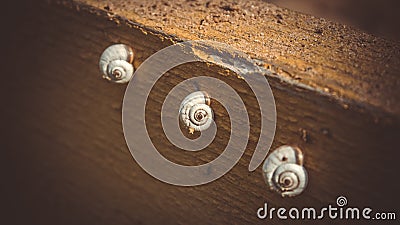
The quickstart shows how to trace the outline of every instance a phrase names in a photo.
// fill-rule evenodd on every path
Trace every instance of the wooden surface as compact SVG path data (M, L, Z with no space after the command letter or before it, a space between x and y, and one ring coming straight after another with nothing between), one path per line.
M153 0L147 1L135 0L131 1L119 0L109 1L79 0L75 2L84 3L99 9L111 9L107 16L116 21L120 20L113 15L118 15L153 29L181 39L203 39L219 41L230 45L265 63L265 67L271 66L280 79L288 83L293 83L322 93L338 99L352 101L372 107L378 107L382 110L394 113L400 113L399 98L397 92L398 82L396 78L399 73L399 45L361 32L346 26L280 8L262 1L210 1L191 1L179 0L174 2Z
M237 10L223 9L213 5L189 8L196 11L188 20L178 20L177 14L169 13L165 17L172 21L171 25L155 15L164 3L156 1L114 1L110 7L112 11L137 22L131 22L101 10L107 5L102 1L85 1L95 7L63 1L59 4L41 4L21 10L24 21L9 35L5 72L13 78L1 89L4 106L3 116L7 130L4 136L4 170L6 179L4 219L9 224L259 224L288 224L294 221L262 221L256 218L256 210L266 202L276 207L333 206L337 197L344 194L353 206L369 206L382 211L399 211L398 205L393 199L399 199L397 176L400 168L397 143L400 137L398 81L399 61L399 48L397 44L367 35L341 25L284 10L262 2L243 1ZM269 65L275 72L269 79L276 100L278 121L273 148L286 144L299 145L305 152L305 166L309 173L309 186L303 194L295 198L287 199L267 190L259 169L248 173L248 165L256 144L259 130L259 111L254 106L255 101L244 81L216 66L208 67L202 64L188 64L173 70L157 84L156 91L150 95L146 115L152 123L148 128L160 151L175 162L196 164L215 158L226 143L229 132L228 121L216 120L219 126L218 137L209 148L197 154L184 153L175 150L160 132L159 113L163 97L178 82L191 77L194 69L201 75L216 77L230 84L243 98L251 114L251 135L245 155L231 172L213 183L196 187L178 187L162 183L145 173L132 158L126 146L121 126L121 107L125 86L113 84L101 79L98 69L98 58L104 48L113 43L127 43L134 47L137 54L135 67L156 51L181 39L195 39L200 38L218 40L232 45ZM205 29L194 29L190 24L211 13L242 13L242 9L249 9L248 16L255 11L266 12L251 21L241 20L234 37L217 29L232 30L237 24L229 22L218 28L217 24L202 25ZM190 1L179 6L170 4L184 18L189 18L188 4L196 4L200 1ZM263 39L257 41L254 33L268 28ZM226 112L217 106L215 110L216 118L222 118ZM156 3L153 11L147 9ZM314 31L322 27L322 33ZM314 221L323 224L327 221ZM338 224L343 221L331 221Z
M337 0L335 1L327 0L264 0L278 6L319 17L353 26L361 29L366 32L390 39L400 41L400 31L395 28L400 26L400 16L397 10L399 7L399 1L395 0Z

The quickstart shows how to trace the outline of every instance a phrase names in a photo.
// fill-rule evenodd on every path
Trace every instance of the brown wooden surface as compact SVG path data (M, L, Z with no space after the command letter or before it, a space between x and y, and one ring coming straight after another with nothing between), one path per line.
M194 34L175 24L176 34L161 22L162 30L174 38L147 28L159 22L147 12L132 19L147 26L143 27L113 16L112 21L105 11L78 4L63 3L65 4L45 4L21 10L24 21L9 38L5 61L5 74L12 75L1 90L4 104L3 116L7 130L4 136L5 194L6 206L4 210L6 224L256 224L286 224L292 221L259 221L255 212L265 201L274 206L295 207L313 206L322 207L334 203L338 195L345 195L353 206L369 206L384 211L400 211L395 199L399 199L398 164L399 116L398 73L399 69L398 48L396 44L355 31L350 28L294 13L263 3L257 6L270 12L265 15L263 26L269 27L272 31L264 33L269 41L258 44L243 31L237 32L238 43L220 33L214 32L212 27ZM125 87L102 80L98 70L98 58L104 48L112 43L126 43L134 46L137 55L136 66L150 55L180 39L194 39L202 33L206 35L217 35L215 39L233 45L259 59L272 62L277 73L269 78L276 100L278 120L274 148L284 144L299 145L305 152L305 166L309 173L309 186L303 194L295 198L285 199L266 189L260 168L250 173L247 168L258 137L258 109L254 107L256 101L243 81L215 66L208 67L201 64L186 65L175 69L157 85L158 92L153 92L149 99L147 116L155 125L147 127L160 151L169 158L181 163L194 164L212 159L223 149L228 134L227 121L216 120L220 126L219 135L209 148L197 154L184 154L174 149L164 138L159 128L159 110L161 101L170 88L180 81L189 78L195 68L199 75L208 75L224 80L239 92L251 114L252 132L245 155L233 170L215 182L197 187L178 187L162 183L145 173L132 158L126 146L121 126L121 105ZM113 1L112 11L146 8L150 1L135 6L136 1L124 1L125 7L119 7L120 1ZM291 34L313 37L306 42L304 47L296 51ZM332 26L322 35L314 32L319 26ZM272 20L278 12L284 18L283 25ZM217 106L215 118L222 118L225 112ZM103 8L105 3L86 2ZM326 44L312 45L314 38ZM174 13L167 18L175 20Z
M99 9L109 9L107 17L118 23L119 19L115 15L121 16L130 20L181 39L203 39L219 41L230 45L248 54L252 57L264 61L267 68L271 64L279 79L289 83L300 85L345 101L352 101L372 107L378 107L382 110L394 113L400 113L399 98L397 92L398 82L396 78L399 73L399 64L400 50L399 45L361 32L347 26L280 8L262 1L253 0L247 1L195 1L178 0L173 2L153 0L148 1L134 0L128 1L122 0L104 1L90 0L77 0L78 4L84 3Z

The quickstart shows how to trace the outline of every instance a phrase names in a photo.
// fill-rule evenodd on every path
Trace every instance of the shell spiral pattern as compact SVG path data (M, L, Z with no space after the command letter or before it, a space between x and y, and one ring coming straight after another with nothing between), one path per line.
M301 194L304 190L307 185L308 179L307 172L303 166L303 156L300 150L296 148L289 146L281 146L270 154L265 161L263 166L263 170L264 178L267 184L271 190L275 190L283 196L281 197L292 197Z
M104 78L110 81L117 83L126 83L130 81L134 73L134 68L132 64L133 59L134 55L132 48L124 44L116 44L110 46L106 49L105 49L100 58L99 65Z
M235 89L220 79L207 76L198 76L184 80L172 88L166 96L161 108L161 122L163 131L169 142L183 150L190 151L199 151L207 147L214 139L218 129L211 102L218 101L227 111L231 123L230 130L230 137L224 151L215 159L207 163L196 166L179 165L167 159L159 153L148 134L145 120L146 104L153 87L160 77L169 70L184 63L199 62L213 63L233 71L245 81L252 90L258 102L261 115L261 130L258 142L249 165L249 171L255 170L265 158L272 143L275 131L276 113L274 98L266 77L267 72L260 67L248 56L224 44L207 41L190 41L176 44L165 48L157 52L145 60L136 70L126 90L123 103L122 115L124 135L131 154L137 163L148 173L157 179L170 184L182 186L194 186L211 182L219 178L232 169L239 160L246 149L249 138L250 130L249 116L242 99ZM200 136L195 141L184 136L180 127L182 123L192 132L200 132Z

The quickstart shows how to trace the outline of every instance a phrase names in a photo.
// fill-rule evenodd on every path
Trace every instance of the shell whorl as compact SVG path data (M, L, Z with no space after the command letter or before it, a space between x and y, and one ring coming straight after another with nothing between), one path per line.
M303 166L303 155L300 149L294 147L288 146L281 146L270 154L265 161L263 165L263 175L266 182L270 189L278 192L284 197L292 197L298 195L302 193L306 187L308 182L308 175L306 170Z
M132 48L124 44L116 44L110 46L106 49L105 49L100 58L99 65L104 78L110 81L117 83L125 83L130 81L132 77L134 72L134 68L132 64L134 55Z
M289 196L295 196L299 194L304 190L307 183L307 173L303 166L296 164L292 164L289 163L285 164L280 165L282 166L277 167L275 171L274 170L273 181L272 179L274 189L281 193L282 197Z
M202 131L210 127L213 120L213 112L210 106L210 98L207 93L201 91L197 91L187 96L182 102L180 108L180 118L184 125L191 131Z

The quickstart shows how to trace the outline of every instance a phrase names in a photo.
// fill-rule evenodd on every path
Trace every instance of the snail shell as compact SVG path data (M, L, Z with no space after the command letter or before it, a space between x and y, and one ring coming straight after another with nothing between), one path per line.
M213 112L210 106L210 96L206 93L201 91L197 91L192 93L185 98L182 102L180 108L180 119L183 123L189 130L190 133L193 133L195 131L201 131L205 130L210 127L213 120Z
M308 177L307 172L303 166L303 155L300 149L289 146L281 146L270 154L265 161L263 165L263 172L264 178L267 184L271 190L274 190L281 194L282 197L292 197L298 195L302 193L306 187L308 182Z
M134 72L134 68L132 64L134 58L134 54L132 48L124 44L117 44L109 46L107 49L105 49L100 58L99 65L104 78L110 81L117 83L124 83L129 82L132 77Z

